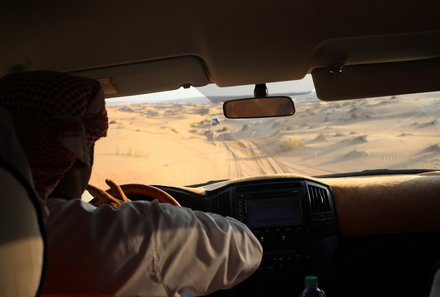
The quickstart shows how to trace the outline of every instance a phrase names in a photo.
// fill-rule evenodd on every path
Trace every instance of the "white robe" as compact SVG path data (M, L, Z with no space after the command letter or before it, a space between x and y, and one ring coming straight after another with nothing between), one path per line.
M109 293L118 296L178 296L184 292L193 295L204 295L220 289L230 288L249 277L259 266L262 255L262 248L259 242L245 225L235 219L156 202L136 201L125 203L115 209L107 205L97 207L78 199L70 201L50 198L48 204L50 215L47 226L49 253L49 266L45 292L84 292Z

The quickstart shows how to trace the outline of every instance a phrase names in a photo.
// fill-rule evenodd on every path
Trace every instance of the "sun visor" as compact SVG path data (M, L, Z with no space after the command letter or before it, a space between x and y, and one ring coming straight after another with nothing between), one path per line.
M182 86L203 86L209 83L205 70L203 61L200 58L192 56L186 56L184 57L179 57L154 61L150 61L113 66L80 71L70 72L71 74L88 77L98 80L103 87L106 98L117 97L164 91L173 90L177 89Z
M368 64L341 66L336 65L331 67L317 68L312 71L312 76L317 96L321 100L328 101L372 97L387 96L414 93L440 91L440 58L432 58L434 59L417 60L411 61Z

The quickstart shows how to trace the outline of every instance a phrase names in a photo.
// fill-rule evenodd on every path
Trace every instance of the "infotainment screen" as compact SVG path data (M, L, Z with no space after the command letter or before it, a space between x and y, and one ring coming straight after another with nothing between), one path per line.
M303 225L303 217L300 197L291 196L289 197L259 198L246 200L247 214L247 225L251 228L261 228L278 226Z

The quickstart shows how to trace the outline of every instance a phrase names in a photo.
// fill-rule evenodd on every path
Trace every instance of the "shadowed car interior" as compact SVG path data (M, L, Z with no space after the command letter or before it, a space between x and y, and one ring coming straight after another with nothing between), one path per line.
M110 124L109 136L95 146L95 167L91 182L98 185L111 176L121 184L153 184L167 193L184 207L230 216L246 224L263 246L263 259L259 268L250 278L231 289L215 292L210 296L284 296L301 292L305 275L317 275L327 296L439 296L431 290L435 273L440 267L440 20L440 2L432 0L410 1L232 1L106 1L17 1L0 2L0 77L11 73L34 70L51 70L97 79L105 91ZM177 89L181 95L157 101L148 99ZM134 193L128 196L133 200L146 200L145 195ZM266 104L271 107L262 112L259 104ZM295 82L305 84L306 88L296 88ZM278 88L278 83L286 83L287 88ZM261 93L255 86L268 87Z

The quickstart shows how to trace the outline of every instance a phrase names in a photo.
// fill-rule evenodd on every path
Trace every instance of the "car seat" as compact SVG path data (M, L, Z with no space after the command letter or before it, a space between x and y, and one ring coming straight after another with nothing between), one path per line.
M436 272L434 276L431 288L429 297L439 297L440 295L440 267L439 267Z
M19 297L38 296L44 269L44 241L43 218L39 202L33 188L29 167L26 158L16 137L13 123L8 111L0 107L0 137L2 141L0 145L0 275L0 296Z

